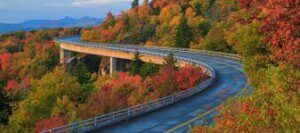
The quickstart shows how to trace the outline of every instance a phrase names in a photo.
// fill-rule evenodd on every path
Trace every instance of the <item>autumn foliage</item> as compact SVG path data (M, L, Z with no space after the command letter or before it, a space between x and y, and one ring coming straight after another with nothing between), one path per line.
M4 87L4 90L10 94L13 94L16 90L17 92L18 87L17 89L18 83L15 83L17 82L13 80L9 80L6 87Z
M205 132L209 131L216 132L277 132L283 131L292 132L299 129L299 89L300 73L299 69L300 47L299 33L300 15L300 0L159 0L145 1L140 6L138 0L134 0L132 9L121 12L117 17L109 12L104 20L100 25L82 30L79 28L42 30L25 32L19 31L0 35L0 87L4 109L0 111L2 122L5 126L0 126L0 132L5 127L10 129L14 132L36 132L84 119L152 101L193 87L208 78L201 68L190 66L177 68L172 65L165 65L161 68L152 64L134 63L134 73L120 73L112 78L108 76L99 76L91 73L83 62L71 72L67 72L58 64L59 56L59 47L51 40L56 37L70 36L81 33L84 41L107 43L112 43L193 48L241 54L243 58L243 68L253 92L240 98L231 99L220 106L219 115L215 119L213 126L195 126L193 132ZM168 64L175 64L174 60L169 60Z
M177 93L183 90L189 89L194 86L204 81L208 77L203 72L201 68L190 66L185 67L181 67L178 71L171 67L166 67L161 69L160 72L155 75L149 77L143 81L141 77L137 75L130 75L125 73L121 73L115 78L101 88L97 93L93 93L87 101L87 103L81 107L82 113L79 113L82 118L88 118L97 115L103 114L122 109L136 105L146 103L162 97ZM86 112L86 110L94 110L92 111Z
M46 130L56 127L61 126L65 124L66 124L66 119L62 118L54 117L49 117L51 118L39 120L36 124L35 129L34 133L35 131L35 133L39 133L45 130Z
M271 59L274 61L282 61L291 64L299 66L300 62L299 57L300 59L300 16L300 2L296 0L284 0L286 1L278 0L267 0L266 4L261 7L263 12L265 13L265 17L262 18L262 30L266 35L266 40L269 44L272 52Z
M203 80L207 78L204 77L206 76L202 70L201 68L185 67L184 67L180 69L179 70L176 76L177 78L177 82L179 86L180 90L184 90L189 89L195 86L197 84L195 83L203 82Z
M35 91L39 90L34 88L36 87L34 83L35 81L40 79L46 74L51 72L58 64L58 56L59 52L56 44L52 41L53 37L74 35L79 30L75 28L76 29L58 29L34 31L27 32L19 31L3 34L0 35L0 79L1 101L3 101L3 108L0 113L1 121L0 125L5 124L5 127L1 126L1 131L6 132L6 128L10 132L21 132L21 130L25 130L29 131L33 130L34 124L37 120L46 118L45 114L41 115L37 113L30 115L34 111L22 105L22 104L31 102L30 98L35 97L36 101L40 95L33 96ZM39 125L40 127L37 131L44 129L43 126L51 126L52 117L49 122L43 120L44 125ZM49 104L51 100L46 98ZM37 112L42 111L35 108ZM58 124L52 124L52 126L56 126ZM43 100L39 101L43 103ZM44 109L47 107L41 107ZM54 117L54 121L56 121Z
M215 125L210 127L200 126L194 128L194 132L201 132L205 131L218 132L226 131L231 132L276 132L280 131L289 132L297 132L299 128L299 115L294 115L299 113L299 84L299 57L300 53L299 38L299 17L300 3L296 0L267 0L263 1L249 0L241 0L239 3L241 9L233 13L227 21L223 22L230 25L229 31L226 37L230 45L233 45L237 52L244 56L243 67L250 83L253 88L253 92L240 98L235 99L231 99L219 108L220 115L215 118Z

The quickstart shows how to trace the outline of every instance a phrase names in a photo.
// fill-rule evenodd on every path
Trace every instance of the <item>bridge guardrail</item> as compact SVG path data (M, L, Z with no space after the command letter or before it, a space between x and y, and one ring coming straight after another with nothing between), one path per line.
M111 49L107 47L109 46L107 45L116 47L121 48L124 46L128 47L129 46L135 48L141 48L141 47L154 49L161 50L175 51L188 52L192 52L197 53L214 56L224 57L237 60L242 60L243 58L242 56L235 54L219 52L204 50L195 49L183 48L168 47L162 46L148 46L132 45L128 44L124 45L118 45L114 44L100 43L82 42L78 43L84 45L89 45L89 46L97 44L102 44L97 46L108 49ZM56 38L55 41L57 42L74 43L74 41L69 41L73 39L67 40L62 40L62 38ZM74 37L72 38L76 39L78 38ZM106 46L101 46L104 45ZM136 51L131 51L134 52Z
M176 56L177 59L182 60L204 67L208 70L207 73L211 77L204 82L190 89L168 96L150 102L145 104L136 105L136 106L125 109L118 111L84 120L74 123L58 127L43 131L43 133L48 133L48 132L52 133L73 132L80 132L89 131L94 129L99 128L124 120L158 109L185 99L202 91L213 84L216 78L216 74L213 68L205 63L195 60L182 57ZM86 46L91 47L96 47L108 49L118 50L128 52L137 52L133 49L126 49L125 47L114 45L106 44L100 45L93 43L89 43L73 41L60 39L56 39L55 42L62 43L68 43ZM156 53L155 52L139 51L141 54L152 55L163 56L167 56L166 54ZM220 54L212 52L215 54L211 56L217 55L235 59L236 57L226 54ZM139 46L130 45L134 48ZM165 49L168 50L175 50L170 48ZM212 55L208 53L204 54ZM182 50L180 49L174 49L177 50ZM155 48L154 46L150 48Z

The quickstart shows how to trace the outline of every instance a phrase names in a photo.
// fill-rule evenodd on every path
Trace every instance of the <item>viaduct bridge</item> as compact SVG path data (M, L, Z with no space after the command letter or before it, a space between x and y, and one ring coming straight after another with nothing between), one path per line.
M183 66L187 64L193 64L204 68L210 77L207 81L191 89L148 103L144 105L140 105L108 114L92 118L67 125L51 129L43 132L117 132L115 133L123 132L127 133L138 132L184 132L188 130L188 125L203 124L204 120L209 123L211 123L213 118L217 113L215 109L228 98L236 95L246 86L247 80L241 69L240 57L236 55L213 52L196 50L158 47L152 47L131 45L111 44L101 44L85 42L80 41L80 37L72 37L68 38L62 38L54 40L60 45L60 60L63 64L70 56L70 51L110 57L110 72L114 71L116 67L116 61L118 58L123 59L132 59L137 50L141 55L141 59L146 62L151 62L159 64L163 63L163 58L169 54L172 50L174 57L179 60L178 66Z

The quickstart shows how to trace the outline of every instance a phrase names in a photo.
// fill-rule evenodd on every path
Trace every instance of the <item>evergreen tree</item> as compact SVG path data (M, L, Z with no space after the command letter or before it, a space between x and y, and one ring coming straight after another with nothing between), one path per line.
M79 61L71 72L71 75L77 77L77 81L81 84L87 83L89 82L91 78L91 74L85 64L81 61Z
M139 52L136 52L133 59L131 65L132 63L131 72L133 74L139 74L140 71L142 66L143 66L143 63L141 59L140 58Z
M202 4L199 3L199 2L195 2L197 3L194 3L193 8L196 13L196 16L201 16L202 14Z
M191 29L188 25L188 22L185 16L183 14L180 20L180 22L177 28L177 34L175 40L175 46L177 47L188 48L190 43L192 39L192 34Z
M167 57L164 58L164 62L163 65L166 66L170 66L174 68L176 67L177 60L174 58L174 56L173 52L170 52Z
M132 7L130 8L134 9L138 7L139 5L139 0L133 0L132 4L131 5Z
M9 104L10 103L10 99L7 95L7 94L3 89L3 88L5 85L7 81L6 80L6 79L2 80L0 82L0 126L1 124L6 125L8 123L9 117L9 116L12 112L11 108Z
M144 79L148 76L151 76L156 74L159 69L159 66L153 63L146 63L142 65L140 72L140 76Z

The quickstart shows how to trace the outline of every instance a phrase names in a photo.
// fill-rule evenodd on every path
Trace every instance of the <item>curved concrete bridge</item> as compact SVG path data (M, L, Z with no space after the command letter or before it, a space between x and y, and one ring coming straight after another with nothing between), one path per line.
M166 48L150 47L127 45L101 44L81 42L79 37L74 37L70 38L57 39L56 42L61 44L61 60L63 63L68 56L65 55L69 55L68 51L74 51L89 54L104 55L112 57L111 60L111 64L113 64L115 58L132 59L134 52L132 51L155 53L155 56L144 56L141 58L145 61L151 61L157 63L162 63L163 56L165 56L171 51L173 51L175 58L182 58L194 60L205 63L212 67L215 71L216 77L214 84L202 92L176 103L148 113L126 120L121 121L113 125L106 126L99 129L95 129L91 132L117 132L115 133L123 132L127 133L138 132L163 132L171 129L183 123L204 113L205 114L221 104L225 100L239 92L247 83L246 77L241 70L241 64L238 60L222 56L218 56L217 54L208 54L207 52L195 51L190 51L179 49L170 49ZM206 120L211 120L215 113L204 116ZM186 128L178 130L170 130L177 132L182 132L186 131ZM189 62L180 61L179 65L184 65ZM127 52L121 51L118 49L121 47L127 50ZM111 65L111 72L115 66Z

